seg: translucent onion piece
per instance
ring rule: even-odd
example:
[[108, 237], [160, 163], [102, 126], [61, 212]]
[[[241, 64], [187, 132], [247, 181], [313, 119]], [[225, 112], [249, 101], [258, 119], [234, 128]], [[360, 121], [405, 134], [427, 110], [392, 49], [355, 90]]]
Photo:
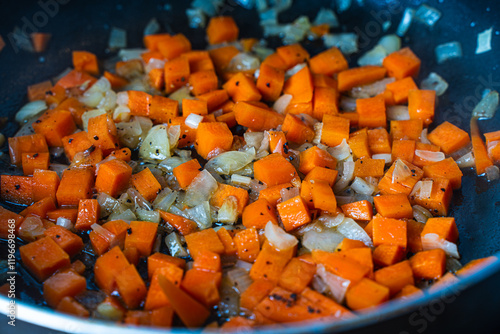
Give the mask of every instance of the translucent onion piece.
[[320, 293], [324, 294], [328, 292], [329, 292], [329, 287], [321, 277], [317, 275], [315, 275], [311, 283], [313, 289]]
[[98, 303], [96, 310], [97, 315], [98, 313], [98, 317], [106, 320], [115, 321], [120, 321], [124, 317], [125, 311], [119, 307], [114, 305], [114, 304], [107, 302], [103, 302], [99, 304]]
[[39, 238], [43, 237], [45, 229], [42, 221], [39, 217], [33, 216], [29, 216], [24, 219], [18, 229], [18, 236], [24, 240], [30, 242], [34, 241]]
[[340, 179], [337, 180], [334, 186], [334, 192], [339, 192], [348, 186], [354, 176], [354, 162], [352, 161], [344, 161], [342, 165], [342, 170]]
[[136, 213], [138, 217], [141, 221], [147, 221], [155, 223], [159, 223], [160, 221], [160, 216], [158, 211], [154, 211], [146, 210], [140, 208], [136, 208]]
[[283, 188], [280, 190], [281, 200], [283, 202], [300, 195], [300, 188], [296, 187], [286, 187], [288, 188]]
[[253, 282], [248, 273], [249, 272], [244, 269], [240, 268], [236, 268], [229, 271], [228, 271], [227, 275], [234, 287], [240, 294], [244, 292]]
[[314, 20], [313, 24], [316, 25], [327, 24], [331, 28], [335, 28], [339, 26], [339, 22], [337, 17], [335, 13], [330, 9], [326, 8], [321, 8], [319, 12], [317, 14], [315, 19]]
[[[338, 146], [328, 148], [327, 150], [329, 154], [339, 161], [345, 160], [347, 158], [351, 155], [351, 151], [350, 147], [345, 139], [343, 139], [341, 143], [342, 144], [336, 145]], [[317, 123], [320, 124], [322, 123]]]
[[314, 230], [310, 230], [305, 233], [302, 238], [302, 245], [311, 251], [316, 249], [325, 251], [329, 252], [333, 252], [345, 237], [344, 235], [334, 230], [326, 229], [320, 232]]
[[376, 45], [375, 47], [367, 52], [358, 59], [358, 65], [361, 66], [373, 65], [376, 66], [382, 66], [383, 59], [388, 55], [387, 51], [384, 47], [380, 45]]
[[381, 154], [374, 154], [372, 155], [372, 159], [378, 159], [385, 160], [386, 165], [387, 164], [390, 164], [392, 161], [392, 155], [389, 153], [385, 153]]
[[448, 257], [446, 260], [446, 271], [448, 271], [452, 273], [456, 273], [457, 271], [463, 267], [461, 263], [455, 258], [451, 257]]
[[43, 100], [35, 100], [37, 101], [33, 101], [26, 104], [16, 113], [15, 118], [16, 122], [20, 123], [24, 123], [25, 122], [31, 118], [37, 115], [48, 108], [46, 102]]
[[251, 270], [252, 266], [252, 264], [241, 260], [237, 260], [237, 261], [234, 266], [236, 268], [241, 268], [248, 272]]
[[386, 111], [387, 116], [388, 120], [409, 120], [410, 118], [408, 108], [407, 106], [389, 106]]
[[403, 37], [407, 32], [410, 27], [412, 21], [415, 13], [415, 10], [411, 8], [406, 8], [403, 14], [403, 16], [398, 27], [396, 31], [396, 33], [399, 37]]
[[415, 150], [415, 155], [419, 157], [424, 160], [435, 162], [441, 161], [445, 159], [445, 156], [443, 152], [437, 152], [425, 150]]
[[132, 221], [137, 220], [137, 217], [131, 209], [128, 209], [124, 211], [119, 213], [117, 212], [112, 213], [108, 218], [109, 221], [116, 220]]
[[121, 58], [122, 61], [126, 61], [134, 59], [142, 59], [141, 57], [142, 53], [146, 52], [148, 50], [142, 49], [121, 49], [118, 53], [118, 57]]
[[478, 34], [477, 39], [477, 47], [475, 53], [476, 54], [481, 54], [487, 52], [491, 50], [491, 43], [492, 31], [492, 27]]
[[122, 49], [120, 48], [125, 48], [127, 43], [126, 38], [126, 31], [122, 29], [116, 27], [112, 27], [111, 30], [109, 39], [108, 46], [111, 50]]
[[95, 223], [91, 225], [92, 230], [96, 233], [103, 237], [110, 244], [110, 248], [112, 248], [119, 244], [119, 241], [115, 234], [114, 234], [105, 228], [100, 225], [96, 223]]
[[[105, 96], [107, 91], [111, 91], [111, 85], [107, 78], [102, 77], [94, 83], [83, 95], [79, 100], [86, 105], [93, 108], [97, 107], [100, 102]], [[115, 97], [115, 103], [116, 101], [116, 95]]]
[[475, 159], [471, 151], [456, 160], [457, 165], [461, 168], [467, 168], [474, 167], [475, 165]]
[[441, 238], [438, 234], [432, 233], [427, 233], [421, 237], [422, 243], [422, 247], [424, 251], [428, 250], [437, 249], [441, 249], [445, 251], [447, 255], [457, 259], [461, 258], [460, 257], [457, 246], [456, 244]]
[[137, 207], [142, 208], [147, 210], [151, 210], [151, 206], [149, 202], [134, 188], [130, 187], [132, 188], [127, 189], [127, 193], [130, 198], [133, 202], [136, 208]]
[[297, 73], [305, 67], [307, 66], [307, 63], [303, 62], [305, 63], [300, 63], [296, 65], [290, 69], [286, 71], [285, 76], [287, 78], [291, 77], [292, 76]]
[[499, 93], [496, 91], [491, 91], [483, 96], [483, 97], [473, 110], [472, 115], [480, 119], [489, 119], [494, 117], [495, 112], [498, 107], [499, 103]]
[[334, 47], [338, 47], [344, 54], [348, 55], [353, 53], [358, 52], [358, 38], [357, 34], [353, 33], [346, 33], [330, 34], [324, 34], [323, 39], [325, 47], [329, 48]]
[[328, 286], [329, 292], [333, 299], [338, 303], [342, 303], [344, 300], [346, 292], [351, 282], [350, 281], [332, 273], [326, 270], [326, 268], [320, 263], [317, 267], [316, 273], [324, 282]]
[[148, 73], [152, 70], [155, 69], [163, 69], [165, 65], [165, 61], [160, 59], [155, 58], [151, 58], [145, 67], [145, 72]]
[[185, 124], [189, 127], [193, 129], [197, 129], [198, 125], [203, 121], [203, 116], [192, 113], [188, 115], [185, 120]]
[[356, 99], [346, 96], [341, 96], [340, 99], [339, 106], [341, 110], [346, 111], [352, 111], [356, 110]]
[[86, 131], [88, 130], [88, 122], [90, 118], [96, 117], [106, 113], [106, 111], [102, 109], [95, 109], [84, 112], [82, 115], [82, 120], [83, 130]]
[[97, 200], [99, 204], [101, 215], [101, 217], [105, 217], [112, 213], [118, 206], [119, 204], [118, 200], [117, 200], [111, 196], [105, 193], [99, 193], [97, 197]]
[[462, 52], [462, 48], [460, 42], [454, 41], [452, 42], [446, 43], [438, 45], [435, 49], [436, 59], [437, 59], [437, 63], [440, 64], [448, 60], [449, 59], [458, 58], [462, 57], [463, 53]]
[[209, 203], [210, 202], [206, 201], [190, 209], [183, 210], [186, 216], [190, 219], [196, 222], [200, 229], [205, 229], [211, 227], [212, 223], [211, 212]]
[[387, 54], [393, 53], [401, 48], [401, 41], [400, 37], [394, 34], [390, 34], [385, 36], [384, 36], [379, 40], [378, 45], [382, 46], [385, 50], [386, 50]]
[[176, 91], [169, 95], [169, 98], [179, 102], [180, 104], [181, 107], [182, 105], [182, 100], [185, 99], [195, 99], [190, 93], [190, 91], [188, 87], [186, 86], [184, 86], [180, 88], [176, 90]]
[[433, 216], [429, 210], [419, 205], [415, 205], [412, 207], [413, 211], [413, 218], [417, 221], [421, 223], [426, 223], [426, 222], [428, 219], [433, 217]]
[[186, 195], [184, 199], [184, 204], [190, 207], [193, 207], [201, 203], [210, 199], [213, 194], [217, 189], [218, 185], [217, 182], [209, 172], [205, 169], [196, 176], [188, 187], [186, 191]]
[[370, 237], [363, 228], [352, 219], [350, 218], [344, 218], [343, 222], [337, 227], [337, 231], [344, 235], [346, 237], [350, 239], [362, 241], [366, 245], [369, 247], [373, 247], [373, 243]]
[[272, 245], [277, 249], [281, 251], [284, 251], [296, 246], [299, 243], [296, 237], [286, 232], [280, 227], [276, 225], [269, 221], [266, 225], [264, 234], [268, 241]]
[[153, 202], [153, 209], [156, 210], [169, 211], [170, 208], [177, 198], [178, 194], [177, 192], [173, 191], [168, 188], [164, 188], [157, 196]]
[[487, 167], [485, 171], [486, 171], [486, 174], [488, 181], [492, 181], [496, 180], [500, 178], [500, 171], [498, 167], [494, 165]]
[[255, 148], [253, 147], [245, 151], [230, 151], [222, 153], [208, 161], [205, 168], [213, 170], [219, 174], [227, 175], [231, 174], [236, 171], [241, 169], [245, 166], [252, 162], [255, 158], [256, 154]]
[[357, 99], [360, 98], [368, 98], [373, 97], [380, 94], [384, 92], [386, 88], [386, 85], [395, 81], [395, 78], [386, 78], [381, 80], [380, 80], [368, 85], [358, 86], [351, 89], [350, 94], [353, 97]]
[[281, 114], [285, 114], [285, 110], [286, 110], [289, 104], [292, 99], [292, 95], [288, 94], [284, 94], [278, 98], [274, 103], [273, 108], [274, 110]]
[[420, 141], [425, 144], [431, 144], [431, 143], [428, 139], [428, 128], [424, 128], [421, 133], [421, 136]]
[[224, 199], [223, 203], [218, 211], [218, 215], [217, 218], [219, 222], [227, 224], [234, 224], [238, 219], [238, 202], [236, 197], [234, 196], [229, 196]]
[[128, 100], [129, 102], [128, 93], [129, 92], [125, 91], [123, 92], [118, 92], [117, 95], [117, 104], [120, 106], [128, 106]]
[[167, 131], [167, 127], [163, 125], [156, 125], [149, 131], [142, 144], [139, 151], [139, 156], [144, 159], [159, 160], [163, 160], [170, 156], [170, 148], [168, 135]]
[[56, 226], [57, 225], [69, 230], [72, 230], [74, 226], [70, 219], [69, 219], [62, 217], [58, 217], [56, 222]]
[[178, 141], [180, 137], [181, 131], [180, 125], [176, 125], [174, 126], [169, 126], [167, 131], [169, 139], [170, 148], [171, 150], [177, 147]]
[[440, 19], [441, 15], [442, 15], [440, 11], [432, 7], [425, 5], [427, 4], [422, 4], [417, 10], [415, 14], [415, 19], [416, 19], [421, 22], [430, 27], [433, 27], [438, 20]]
[[410, 169], [402, 160], [398, 159], [395, 163], [395, 167], [393, 171], [392, 178], [392, 183], [396, 183], [404, 180], [410, 176], [412, 175], [412, 173]]
[[245, 71], [254, 70], [258, 69], [260, 65], [260, 60], [255, 56], [248, 53], [243, 52], [234, 56], [230, 61], [227, 67], [227, 71], [238, 72]]
[[220, 300], [216, 307], [217, 309], [217, 315], [222, 318], [228, 318], [239, 315], [240, 311], [239, 302], [240, 297], [239, 295], [239, 291], [235, 288], [234, 283], [230, 280], [228, 276], [224, 276], [222, 279], [220, 288], [219, 289]]
[[264, 132], [245, 132], [244, 135], [244, 139], [247, 147], [252, 147], [256, 149], [260, 148], [262, 142], [264, 138]]
[[252, 180], [251, 178], [247, 176], [243, 176], [238, 174], [232, 174], [231, 177], [231, 183], [235, 184], [236, 185], [247, 186], [247, 188], [250, 184]]
[[145, 28], [144, 29], [144, 35], [149, 35], [158, 33], [160, 30], [160, 25], [157, 20], [156, 18], [153, 18], [149, 20]]
[[351, 185], [351, 187], [356, 193], [361, 194], [369, 195], [373, 194], [375, 190], [374, 186], [368, 183], [363, 179], [358, 177], [356, 177]]
[[170, 254], [175, 257], [186, 257], [189, 255], [186, 250], [183, 246], [179, 235], [175, 232], [168, 234], [165, 238], [165, 243], [168, 249]]
[[426, 79], [424, 79], [421, 83], [420, 88], [424, 90], [434, 90], [436, 91], [436, 95], [439, 96], [443, 95], [447, 89], [449, 85], [448, 84], [443, 78], [436, 73], [435, 72], [431, 72]]
[[345, 216], [341, 213], [340, 213], [336, 215], [324, 214], [320, 215], [317, 219], [317, 221], [322, 223], [326, 228], [333, 228], [339, 226], [344, 220]]

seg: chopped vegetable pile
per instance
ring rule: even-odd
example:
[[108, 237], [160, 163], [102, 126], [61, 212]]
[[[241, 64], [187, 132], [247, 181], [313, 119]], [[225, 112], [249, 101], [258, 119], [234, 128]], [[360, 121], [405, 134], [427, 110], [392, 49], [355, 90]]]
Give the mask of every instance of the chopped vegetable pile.
[[[145, 52], [123, 50], [114, 70], [101, 72], [96, 55], [85, 51], [73, 51], [73, 69], [64, 73], [53, 86], [50, 80], [28, 87], [29, 102], [15, 117], [24, 125], [22, 135], [8, 139], [10, 160], [24, 175], [0, 175], [0, 200], [26, 206], [19, 214], [0, 207], [0, 238], [9, 238], [9, 223], [14, 218], [22, 265], [43, 285], [43, 296], [48, 306], [81, 317], [93, 317], [132, 325], [241, 328], [322, 318], [337, 320], [355, 317], [358, 311], [378, 306], [390, 300], [419, 297], [430, 280], [440, 287], [484, 266], [494, 258], [478, 259], [461, 268], [457, 244], [459, 238], [456, 219], [448, 216], [453, 191], [461, 187], [462, 169], [472, 167], [492, 180], [497, 179], [500, 160], [500, 131], [485, 134], [483, 142], [476, 118], [491, 117], [498, 104], [498, 92], [488, 92], [475, 110], [470, 134], [446, 121], [428, 133], [428, 126], [433, 122], [437, 96], [444, 94], [449, 85], [434, 72], [418, 87], [415, 80], [421, 65], [419, 57], [396, 36], [385, 38], [360, 60], [362, 66], [350, 68], [340, 46], [312, 55], [296, 42], [265, 53], [257, 38], [239, 39], [239, 28], [230, 16], [211, 17], [206, 28], [209, 50], [193, 50], [185, 35], [149, 34], [144, 37]], [[326, 34], [334, 18], [326, 11], [309, 30], [319, 35]], [[441, 14], [428, 6], [416, 13], [418, 18], [432, 26]], [[124, 32], [115, 30], [113, 40], [115, 47], [123, 47]], [[193, 8], [191, 18], [206, 19]], [[80, 257], [82, 253], [91, 254], [91, 263]], [[93, 304], [84, 297], [94, 290]]]

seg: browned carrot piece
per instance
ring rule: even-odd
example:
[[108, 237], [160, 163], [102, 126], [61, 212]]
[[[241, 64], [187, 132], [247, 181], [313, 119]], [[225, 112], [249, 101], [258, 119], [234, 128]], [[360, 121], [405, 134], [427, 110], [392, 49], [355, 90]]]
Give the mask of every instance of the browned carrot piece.
[[110, 153], [110, 156], [116, 157], [118, 159], [128, 162], [131, 160], [131, 151], [129, 148], [125, 147], [114, 151]]
[[40, 153], [23, 153], [22, 158], [22, 163], [23, 171], [24, 175], [33, 175], [34, 169], [47, 170], [49, 165], [50, 156], [48, 152], [42, 152]]
[[29, 135], [16, 137], [12, 137], [8, 138], [9, 150], [10, 157], [11, 163], [21, 167], [22, 157], [22, 153], [35, 153], [48, 152], [48, 148], [47, 143], [44, 136], [38, 134]]
[[45, 237], [38, 240], [22, 246], [19, 248], [22, 261], [32, 275], [40, 281], [43, 281], [59, 269], [66, 267], [70, 265], [70, 259], [67, 253], [50, 237]]
[[310, 181], [311, 185], [311, 196], [313, 200], [313, 205], [315, 209], [326, 211], [332, 213], [337, 213], [337, 202], [333, 190], [329, 184], [323, 181], [314, 180]]
[[220, 300], [219, 288], [222, 275], [220, 272], [213, 272], [196, 269], [192, 269], [187, 271], [181, 284], [182, 288], [197, 300], [207, 307], [212, 307], [218, 304]]
[[278, 284], [282, 287], [290, 291], [297, 293], [301, 293], [311, 282], [316, 272], [316, 265], [303, 261], [298, 258], [292, 258], [283, 270], [280, 276]]
[[445, 252], [441, 249], [435, 249], [431, 250], [419, 252], [410, 258], [410, 262], [413, 272], [414, 277], [420, 279], [438, 279], [444, 274], [445, 270], [446, 260], [446, 256]]
[[128, 80], [127, 80], [116, 74], [108, 72], [109, 71], [104, 71], [104, 76], [110, 83], [112, 88], [115, 89], [120, 89], [127, 85], [129, 83]]
[[7, 175], [0, 175], [0, 198], [1, 200], [23, 205], [31, 205], [33, 202], [33, 197], [32, 177], [25, 176]]

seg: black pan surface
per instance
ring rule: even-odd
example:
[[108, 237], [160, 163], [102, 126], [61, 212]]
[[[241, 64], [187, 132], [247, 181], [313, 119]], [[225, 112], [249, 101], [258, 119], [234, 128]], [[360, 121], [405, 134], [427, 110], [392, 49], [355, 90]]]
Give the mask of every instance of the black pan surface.
[[[110, 28], [114, 26], [127, 30], [128, 47], [142, 47], [143, 28], [151, 18], [156, 17], [165, 32], [182, 32], [191, 40], [194, 49], [206, 48], [204, 29], [189, 29], [184, 11], [191, 1], [151, 1], [43, 0], [41, 1], [13, 1], [0, 3], [0, 32], [7, 45], [0, 54], [0, 117], [8, 117], [9, 121], [0, 131], [7, 136], [13, 136], [18, 128], [12, 117], [26, 101], [26, 86], [52, 78], [71, 65], [71, 51], [86, 50], [96, 53], [100, 60], [114, 55], [106, 51]], [[384, 33], [381, 28], [382, 21], [389, 20], [393, 23], [387, 33], [394, 32], [406, 7], [416, 8], [424, 2], [444, 13], [434, 28], [430, 29], [419, 23], [413, 23], [402, 44], [409, 45], [422, 60], [422, 68], [418, 82], [434, 70], [451, 84], [446, 94], [440, 97], [436, 117], [436, 125], [447, 120], [466, 130], [471, 112], [485, 88], [500, 90], [499, 47], [500, 3], [496, 1], [392, 0], [353, 0], [353, 7], [339, 16], [342, 27], [336, 31], [355, 31], [360, 37], [361, 48], [365, 51], [374, 46]], [[391, 315], [382, 312], [376, 326], [357, 330], [361, 332], [378, 331], [400, 333], [440, 332], [453, 330], [460, 332], [474, 328], [485, 332], [500, 328], [495, 316], [500, 308], [499, 276], [498, 269], [496, 274], [468, 289], [457, 294], [452, 302], [444, 303], [444, 308], [417, 309], [413, 314], [404, 309]], [[459, 250], [464, 263], [476, 258], [497, 254], [500, 249], [500, 199], [499, 182], [488, 183], [484, 178], [476, 178], [474, 171], [466, 171], [462, 188], [454, 193], [451, 215], [457, 219], [460, 236]], [[12, 42], [12, 32], [15, 27], [32, 31], [50, 32], [53, 36], [46, 51], [40, 54], [29, 53], [16, 48]], [[227, 0], [219, 14], [234, 16], [240, 28], [240, 37], [262, 36], [256, 12], [243, 9], [232, 0]], [[289, 22], [301, 15], [308, 15], [312, 20], [320, 7], [334, 7], [334, 1], [295, 0], [292, 8], [279, 15], [280, 22]], [[464, 57], [437, 65], [434, 53], [435, 46], [449, 41], [461, 41]], [[474, 55], [477, 34], [493, 26], [492, 51], [481, 55]], [[500, 116], [498, 112], [494, 119], [480, 122], [482, 132], [500, 130]], [[12, 173], [6, 162], [7, 149], [3, 145], [0, 160], [0, 173]], [[22, 324], [16, 332], [46, 332], [43, 328]], [[306, 41], [304, 45], [313, 55], [322, 50], [320, 44]], [[273, 39], [270, 46], [279, 46], [279, 40]], [[349, 60], [353, 66], [357, 58], [355, 54]], [[393, 320], [381, 321], [393, 316], [399, 316]], [[423, 304], [433, 306], [428, 298]], [[318, 331], [326, 330], [322, 327]]]

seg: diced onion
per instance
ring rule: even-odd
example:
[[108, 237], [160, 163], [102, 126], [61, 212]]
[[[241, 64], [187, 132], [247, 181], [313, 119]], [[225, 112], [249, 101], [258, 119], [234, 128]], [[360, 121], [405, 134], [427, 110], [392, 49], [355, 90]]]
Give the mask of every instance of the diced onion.
[[317, 221], [322, 223], [326, 228], [333, 228], [339, 226], [344, 220], [345, 216], [341, 213], [340, 213], [336, 215], [324, 214], [320, 215], [317, 219]]
[[139, 152], [139, 156], [144, 159], [159, 160], [163, 160], [171, 156], [170, 150], [169, 139], [166, 125], [156, 125], [150, 129], [141, 146]]
[[353, 183], [351, 184], [351, 188], [357, 193], [361, 194], [370, 195], [375, 191], [375, 187], [367, 182], [361, 178], [357, 177], [355, 177]]
[[227, 224], [234, 224], [238, 219], [238, 201], [236, 197], [234, 196], [229, 196], [224, 199], [223, 203], [218, 211], [218, 213], [217, 217], [219, 222]]
[[145, 72], [148, 73], [152, 71], [150, 70], [157, 69], [163, 69], [165, 65], [165, 61], [160, 59], [155, 58], [151, 58], [145, 67]]
[[17, 112], [15, 116], [15, 120], [19, 123], [23, 123], [27, 121], [31, 118], [37, 115], [48, 108], [46, 102], [43, 100], [35, 100], [37, 101], [33, 101], [26, 104]]
[[112, 303], [107, 302], [103, 302], [98, 305], [97, 306], [96, 311], [99, 317], [100, 318], [112, 321], [121, 321], [124, 315], [125, 311], [119, 307], [116, 306]]
[[109, 195], [105, 193], [99, 193], [97, 197], [97, 201], [98, 201], [101, 213], [101, 217], [105, 217], [112, 213], [116, 208], [119, 204], [119, 203], [116, 199]]
[[386, 85], [395, 81], [395, 78], [386, 78], [367, 85], [359, 86], [352, 88], [350, 93], [352, 97], [357, 98], [368, 98], [373, 97], [380, 94], [384, 92], [386, 88]]
[[270, 244], [280, 251], [284, 251], [296, 246], [299, 243], [296, 237], [286, 232], [280, 227], [276, 225], [269, 221], [266, 225], [264, 234]]
[[179, 102], [180, 106], [182, 106], [182, 100], [185, 99], [194, 99], [194, 98], [190, 93], [190, 89], [186, 86], [182, 86], [182, 87], [176, 90], [176, 91], [169, 95], [169, 98], [178, 102]]
[[111, 30], [108, 45], [109, 49], [114, 50], [118, 49], [125, 48], [127, 43], [126, 38], [127, 40], [126, 30], [115, 27], [112, 27]]
[[415, 13], [415, 10], [411, 8], [406, 8], [404, 11], [403, 16], [398, 27], [396, 31], [396, 34], [401, 37], [403, 37], [407, 32], [410, 27], [411, 24]]
[[413, 218], [418, 222], [422, 223], [426, 223], [428, 219], [433, 217], [429, 210], [419, 205], [415, 205], [412, 207], [413, 213]]
[[178, 194], [177, 192], [173, 191], [167, 187], [165, 187], [157, 196], [153, 202], [153, 209], [156, 210], [168, 211], [177, 198]]
[[56, 226], [57, 225], [69, 230], [73, 229], [73, 224], [70, 219], [69, 219], [62, 217], [58, 217], [56, 222]]
[[244, 176], [237, 174], [232, 174], [231, 177], [231, 183], [238, 185], [247, 186], [249, 186], [251, 182], [252, 179], [250, 177]]
[[344, 54], [348, 55], [353, 53], [358, 52], [358, 35], [355, 33], [342, 33], [332, 34], [328, 33], [323, 36], [324, 45], [328, 48], [334, 47], [338, 47]]
[[436, 59], [437, 59], [437, 63], [440, 64], [448, 60], [449, 59], [458, 58], [462, 57], [462, 48], [460, 42], [454, 41], [452, 42], [446, 43], [438, 45], [435, 49]]
[[188, 115], [185, 120], [185, 124], [189, 127], [193, 129], [197, 129], [199, 124], [203, 121], [203, 116], [192, 113]]
[[349, 288], [351, 282], [350, 281], [332, 273], [326, 270], [326, 268], [321, 264], [317, 265], [316, 274], [325, 282], [329, 289], [329, 293], [336, 302], [340, 304], [343, 303], [347, 289]]
[[409, 120], [410, 118], [408, 108], [407, 106], [389, 106], [386, 111], [387, 116], [388, 120]]
[[83, 113], [81, 119], [82, 117], [82, 122], [83, 130], [86, 131], [88, 130], [88, 122], [90, 118], [96, 117], [107, 113], [106, 112], [104, 109], [92, 109], [94, 110], [90, 110]]
[[282, 202], [286, 201], [297, 196], [299, 196], [300, 192], [300, 189], [296, 187], [288, 187], [286, 188], [282, 188], [280, 191], [281, 198]]
[[352, 219], [350, 218], [344, 218], [343, 222], [337, 227], [337, 230], [346, 237], [350, 239], [362, 241], [365, 245], [369, 247], [373, 247], [373, 243], [370, 237], [363, 228]]
[[488, 181], [492, 181], [496, 180], [500, 178], [500, 171], [498, 167], [494, 165], [487, 167], [485, 171], [486, 171], [486, 176], [488, 180]]
[[331, 28], [335, 28], [339, 26], [339, 22], [337, 17], [336, 15], [331, 9], [327, 8], [321, 8], [317, 14], [315, 19], [314, 20], [313, 24], [316, 25], [327, 24]]
[[458, 252], [457, 244], [453, 243], [441, 238], [438, 234], [432, 233], [427, 233], [421, 237], [422, 245], [423, 250], [441, 249], [445, 251], [447, 255], [453, 257], [457, 259], [461, 257]]
[[342, 165], [342, 170], [340, 179], [336, 181], [335, 185], [334, 186], [334, 192], [338, 192], [342, 190], [347, 187], [353, 178], [354, 176], [354, 162], [352, 161], [344, 161]]
[[446, 271], [448, 271], [452, 273], [456, 273], [457, 271], [463, 267], [461, 263], [455, 258], [451, 257], [447, 257], [446, 262]]
[[186, 196], [184, 200], [184, 204], [190, 207], [193, 207], [201, 203], [210, 199], [212, 195], [217, 189], [218, 185], [217, 182], [211, 174], [205, 169], [196, 176], [188, 187], [186, 191]]
[[303, 62], [305, 63], [300, 63], [296, 65], [290, 69], [286, 71], [285, 76], [285, 78], [289, 78], [297, 73], [305, 67], [307, 66], [307, 63]]
[[160, 25], [158, 22], [156, 18], [153, 18], [149, 20], [145, 28], [144, 29], [144, 33], [145, 37], [147, 35], [157, 34], [160, 30]]
[[499, 93], [496, 91], [490, 91], [483, 96], [483, 97], [473, 110], [472, 115], [480, 119], [489, 119], [494, 117], [496, 109], [498, 108], [499, 102]]
[[[102, 77], [94, 83], [83, 95], [79, 100], [86, 105], [94, 108], [98, 106], [101, 101], [105, 96], [107, 92], [111, 90], [111, 85], [107, 78]], [[116, 93], [114, 101], [116, 103]], [[113, 107], [115, 106], [111, 106], [111, 108]]]
[[127, 189], [127, 193], [130, 198], [134, 203], [135, 207], [137, 207], [142, 208], [147, 210], [151, 210], [151, 205], [135, 188], [131, 187], [132, 188]]
[[247, 290], [247, 289], [253, 282], [253, 281], [250, 277], [248, 271], [242, 268], [235, 268], [229, 271], [228, 271], [227, 275], [229, 279], [234, 287], [240, 294]]
[[142, 59], [141, 57], [142, 53], [146, 52], [148, 50], [142, 49], [121, 49], [118, 53], [118, 57], [120, 57], [122, 61], [126, 61], [136, 59]]
[[234, 266], [236, 268], [241, 268], [248, 272], [251, 270], [252, 266], [252, 264], [241, 260], [237, 260]]
[[377, 159], [384, 160], [386, 164], [390, 164], [392, 161], [392, 155], [389, 153], [382, 153], [380, 154], [374, 154], [372, 155], [372, 159]]
[[184, 210], [185, 215], [190, 219], [196, 222], [200, 229], [205, 229], [211, 227], [212, 223], [212, 219], [211, 215], [210, 206], [208, 201], [205, 201], [192, 208]]
[[376, 46], [367, 52], [358, 59], [358, 65], [361, 66], [373, 65], [378, 66], [382, 66], [383, 59], [387, 56], [388, 53], [384, 47], [380, 45], [376, 45]]
[[420, 88], [424, 90], [434, 90], [436, 91], [436, 95], [439, 96], [443, 95], [447, 89], [449, 85], [448, 84], [443, 78], [436, 73], [435, 72], [431, 72], [426, 79], [424, 79], [421, 83]]
[[478, 34], [477, 39], [477, 47], [475, 53], [476, 54], [481, 54], [489, 51], [492, 49], [491, 47], [492, 27]]
[[255, 159], [256, 151], [253, 147], [244, 151], [230, 151], [222, 153], [215, 157], [209, 160], [205, 166], [205, 168], [213, 170], [219, 174], [229, 175], [236, 171], [241, 169], [250, 163]]
[[137, 220], [137, 217], [132, 210], [128, 209], [124, 211], [119, 213], [117, 212], [112, 213], [108, 218], [109, 221], [114, 220], [134, 221]]
[[[334, 147], [327, 148], [327, 152], [339, 161], [345, 160], [347, 158], [351, 155], [351, 151], [350, 147], [347, 142], [344, 138], [340, 144]], [[320, 124], [322, 123], [317, 123]]]
[[424, 160], [428, 161], [437, 162], [441, 161], [445, 159], [445, 156], [443, 152], [437, 152], [425, 150], [415, 150], [415, 155], [419, 157]]
[[400, 37], [394, 34], [390, 34], [385, 36], [384, 36], [379, 40], [378, 45], [382, 46], [385, 50], [386, 50], [387, 54], [393, 53], [401, 48], [401, 41]]
[[341, 96], [340, 98], [339, 105], [340, 109], [344, 111], [352, 111], [356, 110], [356, 99], [351, 97], [345, 96]]
[[412, 173], [410, 169], [402, 160], [398, 159], [399, 160], [396, 160], [394, 169], [392, 175], [392, 183], [397, 183], [397, 182], [405, 180], [407, 178], [412, 175]]
[[253, 70], [257, 70], [260, 66], [260, 60], [255, 56], [248, 53], [243, 52], [234, 56], [230, 61], [226, 69], [227, 71], [234, 72], [248, 71]]
[[136, 211], [136, 213], [138, 217], [141, 221], [147, 221], [155, 223], [159, 223], [160, 221], [160, 216], [158, 211], [144, 210], [146, 209], [137, 208]]
[[422, 4], [417, 10], [415, 14], [415, 18], [419, 21], [430, 27], [433, 27], [438, 20], [440, 19], [441, 15], [442, 15], [440, 11], [432, 7], [425, 5], [427, 4]]
[[464, 155], [456, 160], [457, 165], [461, 168], [465, 168], [474, 167], [475, 165], [475, 159], [472, 153], [473, 152], [468, 152], [468, 153]]
[[428, 137], [428, 128], [424, 128], [421, 133], [420, 140], [422, 143], [426, 144], [430, 144], [432, 143], [428, 140], [427, 135]]
[[165, 243], [168, 249], [170, 254], [175, 257], [184, 257], [188, 256], [188, 254], [186, 250], [183, 246], [181, 240], [179, 236], [176, 232], [172, 232], [165, 237]]
[[321, 277], [315, 274], [312, 280], [311, 285], [315, 291], [316, 291], [322, 294], [327, 294], [325, 293], [329, 292], [329, 287]]
[[344, 235], [334, 230], [330, 229], [326, 229], [320, 232], [312, 229], [306, 232], [305, 232], [302, 238], [302, 245], [311, 251], [316, 249], [321, 250], [328, 252], [333, 252], [340, 243], [345, 237]]

